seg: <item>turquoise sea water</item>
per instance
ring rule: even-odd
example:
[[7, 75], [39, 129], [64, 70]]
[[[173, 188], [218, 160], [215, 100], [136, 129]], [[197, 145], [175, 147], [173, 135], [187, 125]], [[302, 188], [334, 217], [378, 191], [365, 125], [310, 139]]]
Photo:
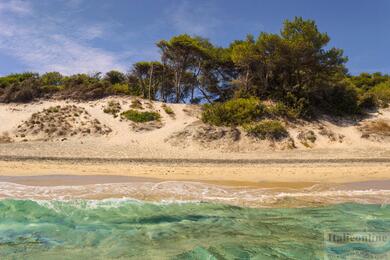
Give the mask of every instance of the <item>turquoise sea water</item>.
[[323, 259], [325, 251], [324, 244], [324, 232], [328, 230], [337, 231], [390, 231], [390, 206], [381, 205], [343, 204], [314, 208], [299, 208], [269, 209], [243, 208], [219, 204], [205, 203], [181, 203], [159, 204], [125, 200], [82, 201], [66, 201], [0, 200], [0, 259], [175, 259]]

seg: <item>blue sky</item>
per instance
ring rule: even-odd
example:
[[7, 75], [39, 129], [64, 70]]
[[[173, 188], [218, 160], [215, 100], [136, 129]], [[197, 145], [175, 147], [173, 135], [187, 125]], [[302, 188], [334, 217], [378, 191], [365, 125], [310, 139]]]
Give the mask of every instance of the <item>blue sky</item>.
[[349, 58], [348, 67], [351, 73], [382, 71], [390, 74], [390, 0], [384, 0], [267, 0], [110, 0], [0, 0], [0, 75], [16, 72], [29, 71], [43, 72], [48, 71], [59, 71], [65, 74], [81, 72], [107, 71], [113, 69], [127, 71], [134, 62], [141, 60], [159, 60], [159, 55], [154, 43], [161, 39], [168, 39], [174, 35], [184, 33], [203, 36], [220, 46], [227, 46], [233, 39], [243, 39], [248, 32], [256, 35], [262, 31], [279, 33], [283, 20], [299, 16], [316, 20], [321, 31], [328, 32], [332, 40], [330, 45], [344, 49]]

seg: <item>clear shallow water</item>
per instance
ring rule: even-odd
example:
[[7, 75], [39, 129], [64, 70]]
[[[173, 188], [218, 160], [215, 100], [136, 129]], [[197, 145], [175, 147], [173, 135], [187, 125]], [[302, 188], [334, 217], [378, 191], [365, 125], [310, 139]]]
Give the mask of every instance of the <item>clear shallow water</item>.
[[125, 200], [114, 200], [92, 201], [82, 200], [66, 201], [0, 200], [0, 259], [7, 259], [172, 259], [323, 259], [325, 251], [324, 246], [324, 231], [390, 231], [390, 205], [343, 204], [314, 208], [286, 208], [282, 209], [248, 208], [208, 203], [176, 203], [162, 204]]
[[390, 204], [390, 190], [386, 187], [375, 187], [377, 188], [354, 186], [350, 187], [346, 186], [332, 186], [314, 185], [305, 189], [269, 188], [231, 187], [195, 182], [172, 181], [156, 182], [141, 182], [94, 184], [73, 186], [32, 186], [6, 182], [0, 182], [0, 199], [14, 199], [53, 200], [73, 200], [77, 199], [90, 200], [117, 198], [128, 198], [136, 200], [159, 202], [170, 201], [190, 201], [195, 202], [200, 201], [214, 203], [221, 203], [244, 207], [307, 207], [331, 204], [350, 203], [373, 204]]

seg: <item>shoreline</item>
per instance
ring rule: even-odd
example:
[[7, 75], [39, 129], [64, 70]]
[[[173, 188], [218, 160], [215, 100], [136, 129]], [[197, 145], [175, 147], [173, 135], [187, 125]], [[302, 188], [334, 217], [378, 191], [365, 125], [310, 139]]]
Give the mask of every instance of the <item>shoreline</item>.
[[139, 158], [135, 157], [131, 158], [116, 158], [108, 157], [110, 158], [98, 157], [70, 157], [48, 156], [32, 156], [0, 155], [0, 161], [9, 162], [19, 161], [20, 162], [52, 162], [85, 163], [98, 163], [123, 164], [139, 163], [150, 164], [175, 164], [180, 165], [193, 164], [197, 165], [199, 164], [203, 165], [207, 164], [226, 165], [269, 165], [276, 164], [280, 165], [291, 164], [344, 164], [364, 163], [365, 164], [374, 163], [390, 163], [390, 157], [368, 158], [311, 158], [299, 159], [293, 158], [285, 159], [277, 158], [255, 159], [211, 159], [201, 158], [197, 159], [193, 158]]
[[163, 159], [83, 158], [49, 157], [26, 157], [0, 156], [0, 176], [23, 176], [46, 175], [71, 175], [78, 176], [82, 175], [139, 177], [167, 181], [192, 181], [203, 182], [233, 186], [250, 186], [255, 187], [267, 185], [271, 183], [280, 183], [284, 186], [307, 186], [318, 183], [325, 184], [334, 184], [382, 180], [390, 180], [390, 159], [385, 158], [369, 159], [322, 159], [306, 160], [282, 159], [250, 161], [246, 163], [242, 160], [196, 160], [188, 159], [184, 160], [178, 159], [167, 160]]
[[297, 183], [262, 183], [257, 185], [242, 183], [240, 187], [237, 183], [230, 183], [202, 181], [175, 181], [138, 177], [106, 175], [36, 175], [34, 176], [0, 176], [0, 200], [8, 199], [13, 200], [60, 201], [102, 201], [115, 199], [151, 203], [196, 203], [203, 202], [254, 208], [287, 208], [316, 207], [337, 204], [349, 203], [368, 204], [387, 204], [390, 199], [390, 180], [370, 181], [339, 184]]

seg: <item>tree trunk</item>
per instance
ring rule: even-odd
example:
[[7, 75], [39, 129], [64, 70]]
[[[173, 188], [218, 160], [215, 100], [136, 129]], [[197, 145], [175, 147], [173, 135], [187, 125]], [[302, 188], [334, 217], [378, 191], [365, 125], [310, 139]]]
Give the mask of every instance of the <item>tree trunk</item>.
[[152, 63], [151, 68], [149, 80], [149, 84], [148, 95], [149, 102], [151, 99], [151, 90], [152, 86], [153, 70], [153, 65]]

